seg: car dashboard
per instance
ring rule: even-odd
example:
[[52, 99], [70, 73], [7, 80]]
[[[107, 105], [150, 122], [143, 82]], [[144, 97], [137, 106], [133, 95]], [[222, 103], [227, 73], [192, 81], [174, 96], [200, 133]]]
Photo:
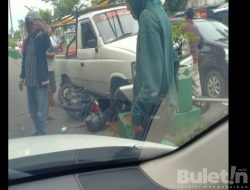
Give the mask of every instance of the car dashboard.
[[[156, 158], [138, 162], [130, 162], [123, 164], [110, 165], [102, 168], [94, 167], [89, 170], [80, 170], [77, 172], [73, 172], [66, 174], [59, 173], [57, 176], [46, 176], [41, 179], [26, 181], [16, 184], [9, 184], [9, 190], [45, 190], [97, 190], [101, 189], [106, 190], [138, 190], [179, 189], [179, 185], [178, 171], [184, 169], [195, 173], [203, 171], [204, 167], [213, 172], [218, 172], [225, 171], [227, 174], [229, 170], [228, 165], [228, 116], [219, 121], [183, 146], [178, 148], [167, 154], [161, 155]], [[198, 184], [200, 188], [211, 186], [209, 189], [219, 187], [225, 189], [229, 185], [219, 180], [217, 184], [204, 182]], [[185, 187], [191, 187], [191, 189], [197, 189], [195, 183], [194, 185], [191, 181], [182, 185]]]
[[73, 190], [83, 190], [81, 189], [94, 190], [102, 189], [107, 190], [136, 190], [140, 189], [147, 190], [156, 190], [165, 189], [151, 180], [138, 166], [133, 166], [129, 167], [112, 169], [108, 169], [83, 173], [74, 174], [46, 179], [15, 185], [10, 187], [9, 190], [34, 190], [32, 189], [41, 190], [45, 189], [50, 190], [60, 190], [64, 189]]

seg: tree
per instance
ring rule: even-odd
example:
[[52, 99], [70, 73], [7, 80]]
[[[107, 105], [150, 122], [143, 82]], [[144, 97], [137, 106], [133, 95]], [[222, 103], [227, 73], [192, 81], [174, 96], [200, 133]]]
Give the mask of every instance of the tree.
[[22, 39], [23, 37], [24, 39], [25, 31], [25, 27], [24, 20], [18, 20], [18, 29], [20, 33]]
[[91, 4], [94, 5], [98, 5], [98, 4], [102, 5], [111, 4], [122, 3], [126, 1], [122, 0], [91, 0]]
[[13, 38], [11, 34], [9, 34], [8, 39], [8, 46], [12, 48], [10, 49], [14, 49], [16, 47], [17, 43], [15, 39]]
[[184, 11], [186, 9], [187, 1], [188, 0], [165, 0], [164, 5], [165, 12], [166, 11], [168, 11], [168, 14], [171, 15], [175, 13], [180, 11]]
[[21, 39], [21, 35], [20, 31], [15, 31], [14, 34], [14, 39], [16, 40], [20, 40]]
[[79, 0], [41, 0], [47, 3], [49, 3], [49, 2], [53, 5], [54, 9], [54, 17], [56, 20], [61, 18], [67, 15], [75, 13], [75, 6], [79, 7], [77, 8], [85, 7], [86, 5], [83, 1]]
[[195, 34], [191, 32], [187, 32], [183, 33], [183, 29], [184, 21], [182, 20], [177, 23], [179, 24], [173, 25], [172, 24], [173, 40], [175, 43], [179, 43], [179, 45], [181, 45], [185, 42], [191, 42], [197, 40], [198, 40]]
[[172, 25], [173, 39], [174, 43], [177, 44], [178, 44], [177, 51], [181, 51], [183, 44], [199, 40], [199, 37], [197, 36], [192, 32], [187, 32], [183, 33], [183, 29], [184, 21], [179, 21], [177, 25]]
[[53, 17], [50, 10], [46, 9], [48, 10], [39, 9], [38, 13], [39, 15], [42, 19], [43, 20], [48, 24], [50, 24], [52, 21]]

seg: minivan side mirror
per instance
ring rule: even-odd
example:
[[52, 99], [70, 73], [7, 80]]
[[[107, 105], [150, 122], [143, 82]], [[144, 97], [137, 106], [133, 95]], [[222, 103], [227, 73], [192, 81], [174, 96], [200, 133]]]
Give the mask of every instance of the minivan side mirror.
[[97, 46], [97, 40], [95, 39], [90, 39], [89, 41], [88, 39], [87, 46], [89, 48], [96, 48]]

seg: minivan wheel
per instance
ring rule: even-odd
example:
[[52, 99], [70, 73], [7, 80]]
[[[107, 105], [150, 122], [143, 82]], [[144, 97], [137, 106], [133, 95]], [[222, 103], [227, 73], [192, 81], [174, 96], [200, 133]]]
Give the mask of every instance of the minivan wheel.
[[80, 89], [82, 88], [77, 88], [73, 86], [70, 82], [65, 82], [67, 83], [62, 84], [58, 94], [58, 98], [61, 105], [64, 110], [73, 118], [78, 120], [79, 119], [83, 116], [84, 111], [87, 107], [89, 102], [93, 101], [94, 97], [89, 93], [84, 90]]
[[[112, 108], [115, 112], [117, 114], [123, 110], [121, 109], [123, 106], [124, 101], [123, 97], [119, 92], [118, 94], [119, 90], [119, 87], [126, 85], [128, 85], [128, 82], [126, 80], [122, 79], [119, 79], [118, 78], [114, 79], [111, 83], [110, 91], [111, 99], [111, 103], [112, 101], [111, 106]], [[119, 107], [116, 106], [120, 105], [119, 106]]]
[[206, 95], [212, 98], [217, 98], [225, 96], [226, 92], [226, 85], [224, 79], [222, 77], [221, 73], [220, 73], [217, 71], [212, 70], [210, 71], [209, 71], [205, 78], [205, 91]]

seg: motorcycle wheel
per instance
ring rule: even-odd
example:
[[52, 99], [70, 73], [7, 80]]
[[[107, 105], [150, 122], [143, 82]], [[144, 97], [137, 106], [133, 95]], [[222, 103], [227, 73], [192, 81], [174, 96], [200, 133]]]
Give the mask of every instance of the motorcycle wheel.
[[76, 92], [79, 90], [70, 83], [64, 83], [61, 87], [58, 94], [58, 98], [60, 103], [62, 107], [69, 115], [71, 117], [75, 119], [80, 120], [83, 116], [83, 114], [88, 102], [93, 100], [93, 99], [92, 95], [87, 92], [86, 93], [83, 89], [80, 93], [84, 97], [85, 101], [86, 102], [81, 102], [81, 104], [79, 104], [79, 102], [72, 104], [71, 100], [73, 92], [74, 94], [78, 93], [80, 92]]
[[60, 104], [64, 105], [65, 103], [66, 105], [67, 93], [68, 95], [73, 88], [73, 85], [70, 83], [66, 83], [62, 84], [59, 90], [58, 97]]

